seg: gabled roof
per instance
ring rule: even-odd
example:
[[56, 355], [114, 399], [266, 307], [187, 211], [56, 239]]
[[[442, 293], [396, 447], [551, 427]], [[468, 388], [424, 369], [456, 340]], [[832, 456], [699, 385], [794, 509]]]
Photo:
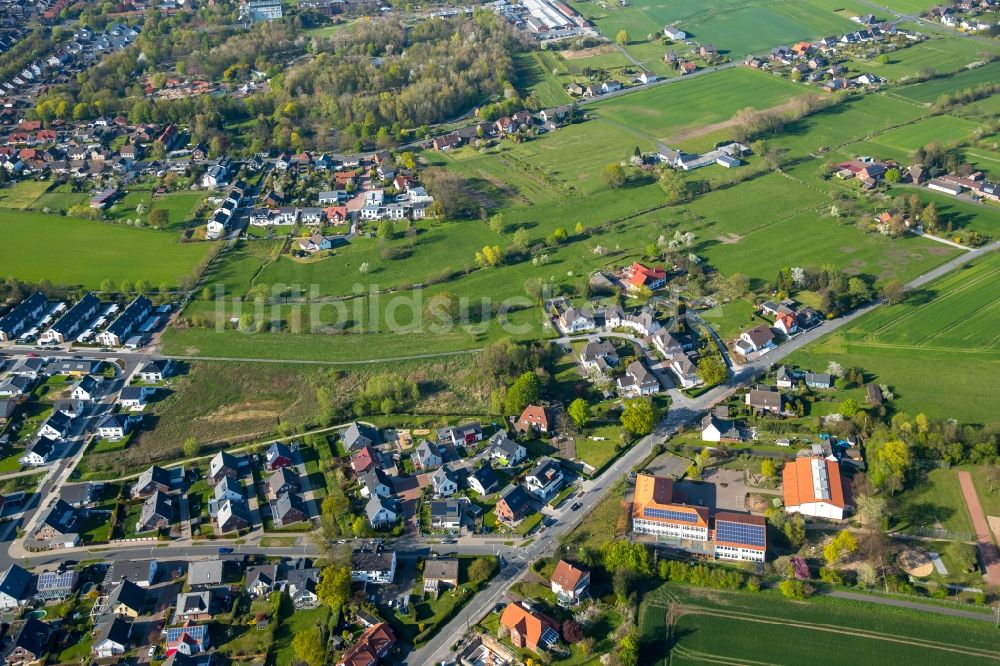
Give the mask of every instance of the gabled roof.
[[144, 501], [141, 512], [139, 521], [141, 525], [146, 526], [152, 521], [162, 518], [170, 521], [173, 514], [172, 504], [169, 496], [158, 490]]
[[561, 474], [561, 468], [558, 462], [551, 458], [543, 457], [528, 474], [527, 477], [532, 477], [537, 479], [541, 485], [547, 485], [553, 479]]
[[64, 535], [75, 533], [78, 521], [75, 509], [61, 499], [57, 499], [56, 501], [44, 515], [42, 518], [42, 524], [53, 529], [58, 533]]
[[230, 469], [238, 471], [239, 467], [238, 461], [235, 456], [225, 451], [220, 451], [210, 460], [210, 476], [215, 477], [226, 469]]
[[115, 616], [110, 621], [106, 621], [100, 625], [94, 639], [93, 646], [98, 646], [105, 641], [110, 641], [123, 647], [127, 648], [129, 644], [129, 638], [132, 626], [131, 622], [119, 616]]
[[382, 497], [374, 493], [366, 505], [366, 514], [371, 521], [378, 515], [380, 511], [384, 509], [396, 514], [398, 509], [394, 502], [388, 499]]
[[839, 467], [839, 463], [821, 458], [803, 457], [787, 462], [782, 471], [784, 499], [785, 507], [792, 507], [810, 503], [823, 502], [843, 509], [846, 505]]
[[350, 450], [356, 447], [359, 439], [364, 438], [374, 444], [382, 443], [382, 437], [378, 430], [370, 426], [357, 422], [353, 422], [345, 431], [343, 437], [347, 449]]
[[142, 489], [151, 484], [162, 485], [168, 487], [171, 485], [171, 475], [169, 471], [156, 465], [153, 465], [142, 473], [136, 483], [135, 488]]
[[362, 474], [359, 479], [366, 487], [370, 494], [374, 495], [379, 484], [386, 486], [392, 492], [393, 486], [388, 476], [380, 468], [373, 467]]
[[587, 573], [585, 570], [576, 567], [564, 560], [560, 560], [557, 565], [551, 578], [551, 582], [555, 583], [565, 590], [574, 590]]
[[17, 600], [26, 600], [32, 580], [31, 574], [17, 564], [11, 564], [0, 578], [0, 592]]
[[538, 405], [528, 405], [522, 413], [519, 419], [520, 422], [527, 423], [535, 425], [539, 425], [547, 429], [549, 422], [545, 408]]
[[294, 511], [300, 512], [305, 517], [307, 514], [306, 508], [302, 499], [297, 493], [289, 491], [279, 495], [275, 503], [275, 510], [276, 518], [282, 519]]
[[530, 505], [530, 497], [521, 485], [512, 485], [503, 491], [498, 501], [503, 501], [508, 507], [515, 517], [522, 514]]
[[557, 626], [552, 620], [541, 614], [528, 610], [516, 602], [510, 602], [504, 610], [500, 619], [501, 626], [508, 630], [516, 630], [524, 639], [527, 646], [536, 646], [540, 644], [542, 636], [547, 628], [557, 630]]
[[281, 467], [269, 476], [268, 481], [268, 485], [272, 493], [276, 494], [282, 487], [289, 486], [299, 488], [299, 475], [287, 467]]
[[142, 611], [146, 598], [144, 589], [129, 580], [123, 579], [113, 589], [109, 597], [107, 607], [112, 610], [119, 605], [124, 605], [128, 608], [138, 613]]
[[484, 464], [470, 475], [471, 478], [475, 478], [487, 494], [496, 489], [499, 482], [499, 477], [490, 464]]
[[46, 653], [48, 640], [51, 632], [51, 626], [33, 617], [29, 617], [21, 626], [13, 643], [13, 648], [21, 648], [37, 658]]

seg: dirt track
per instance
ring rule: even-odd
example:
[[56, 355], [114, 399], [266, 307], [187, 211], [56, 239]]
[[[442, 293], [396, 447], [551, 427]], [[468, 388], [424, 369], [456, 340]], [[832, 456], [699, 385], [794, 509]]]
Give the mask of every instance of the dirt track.
[[970, 474], [965, 471], [958, 471], [958, 476], [963, 495], [975, 530], [981, 558], [985, 569], [984, 580], [988, 585], [1000, 586], [1000, 555], [993, 541], [990, 528], [975, 489], [974, 483]]

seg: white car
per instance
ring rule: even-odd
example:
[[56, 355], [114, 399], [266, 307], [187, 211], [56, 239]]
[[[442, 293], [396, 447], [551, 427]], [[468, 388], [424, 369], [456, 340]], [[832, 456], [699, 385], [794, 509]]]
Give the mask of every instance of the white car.
[[156, 654], [157, 652], [157, 648], [155, 645], [151, 645], [148, 650], [147, 654], [149, 658], [153, 658]]

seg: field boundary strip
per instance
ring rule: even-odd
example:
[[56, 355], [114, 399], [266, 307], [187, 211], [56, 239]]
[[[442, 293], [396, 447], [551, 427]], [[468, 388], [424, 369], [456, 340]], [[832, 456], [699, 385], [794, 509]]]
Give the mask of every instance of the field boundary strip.
[[748, 614], [714, 608], [685, 605], [680, 605], [672, 609], [671, 615], [675, 620], [687, 615], [705, 615], [765, 624], [786, 626], [871, 639], [929, 648], [988, 659], [1000, 659], [1000, 651], [995, 651], [976, 648], [954, 646], [918, 638], [870, 631], [864, 629], [798, 621], [787, 618], [770, 619]]
[[[945, 347], [940, 347], [932, 344], [926, 345], [939, 336], [943, 335], [965, 323], [962, 319], [958, 319], [951, 324], [942, 328], [919, 341], [918, 344], [929, 349], [949, 349]], [[1000, 293], [993, 300], [977, 308], [976, 314], [981, 316], [985, 313], [997, 307], [1000, 303]], [[992, 346], [995, 338], [989, 341], [986, 347], [977, 347], [976, 350], [982, 350], [989, 351]]]

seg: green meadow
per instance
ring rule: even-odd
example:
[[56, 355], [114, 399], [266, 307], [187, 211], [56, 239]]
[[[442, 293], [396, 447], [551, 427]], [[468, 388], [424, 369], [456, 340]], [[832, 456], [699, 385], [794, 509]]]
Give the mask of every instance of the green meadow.
[[30, 212], [0, 211], [0, 225], [5, 241], [0, 247], [0, 272], [33, 282], [46, 279], [55, 284], [74, 285], [95, 289], [106, 278], [113, 281], [146, 279], [153, 287], [165, 282], [173, 286], [178, 285], [208, 253], [211, 243], [180, 243], [177, 235], [151, 230]]

